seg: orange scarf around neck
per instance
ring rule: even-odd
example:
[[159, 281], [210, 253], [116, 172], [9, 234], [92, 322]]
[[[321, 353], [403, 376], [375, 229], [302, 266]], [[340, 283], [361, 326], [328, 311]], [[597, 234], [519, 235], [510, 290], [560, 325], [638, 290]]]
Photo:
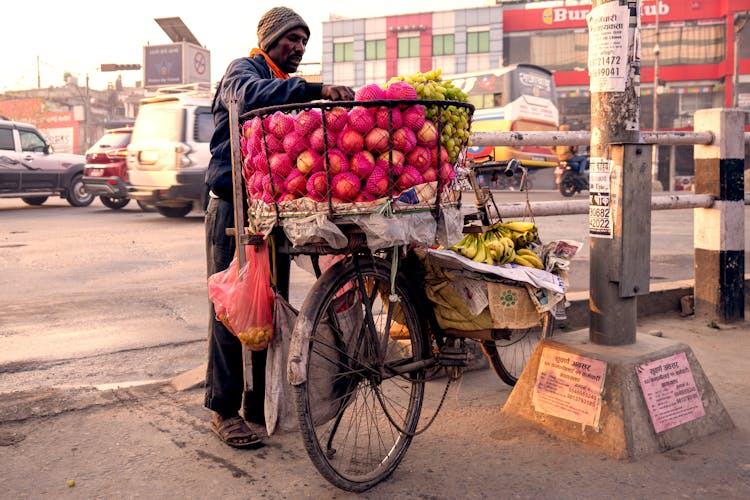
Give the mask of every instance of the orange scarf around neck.
[[276, 77], [282, 79], [286, 79], [290, 78], [290, 75], [282, 71], [273, 61], [268, 55], [267, 53], [258, 48], [253, 48], [250, 53], [251, 58], [259, 54], [263, 56], [273, 73]]

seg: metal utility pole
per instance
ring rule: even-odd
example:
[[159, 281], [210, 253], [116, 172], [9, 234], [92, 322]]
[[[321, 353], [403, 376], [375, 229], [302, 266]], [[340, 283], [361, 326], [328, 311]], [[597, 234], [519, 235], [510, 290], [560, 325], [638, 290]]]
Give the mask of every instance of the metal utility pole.
[[[659, 68], [660, 42], [659, 19], [660, 14], [661, 0], [656, 0], [655, 19], [655, 44], [653, 49], [654, 59], [653, 96], [653, 131], [658, 133], [658, 112]], [[659, 149], [658, 145], [654, 145], [652, 151], [652, 182], [654, 186], [659, 181]]]
[[84, 104], [84, 151], [90, 147], [89, 141], [90, 131], [89, 133], [90, 97], [90, 86], [89, 75], [90, 74], [86, 73], [85, 77], [86, 87], [85, 85]]
[[733, 49], [734, 53], [733, 62], [732, 97], [732, 108], [738, 108], [739, 66], [740, 34], [743, 29], [749, 20], [748, 16], [750, 13], [746, 11], [741, 13], [735, 13], [734, 26], [735, 27]]
[[[612, 153], [620, 146], [639, 142], [639, 113], [640, 67], [638, 40], [640, 2], [621, 0], [594, 0], [589, 23], [589, 68], [591, 95], [591, 130], [590, 229], [590, 339], [593, 343], [605, 345], [619, 345], [635, 343], [637, 311], [636, 293], [649, 292], [635, 287], [623, 293], [621, 283], [625, 278], [621, 260], [629, 254], [623, 243], [623, 223], [625, 218], [623, 208], [637, 203], [623, 199], [617, 184], [630, 172], [616, 168]], [[650, 244], [650, 227], [640, 228], [642, 234]], [[645, 171], [646, 180], [650, 181], [649, 171]], [[647, 151], [647, 146], [643, 145], [639, 152]], [[646, 204], [641, 210], [650, 212]]]

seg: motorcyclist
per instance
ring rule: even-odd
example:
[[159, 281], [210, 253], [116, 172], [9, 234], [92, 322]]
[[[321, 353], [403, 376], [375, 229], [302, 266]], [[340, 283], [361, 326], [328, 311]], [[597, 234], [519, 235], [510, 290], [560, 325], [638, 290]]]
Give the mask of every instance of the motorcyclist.
[[[578, 155], [578, 147], [574, 145], [557, 145], [552, 148], [560, 163], [564, 162], [571, 167], [571, 169], [581, 175], [584, 175], [585, 171], [588, 166], [588, 156]], [[567, 124], [561, 124], [559, 127], [559, 131], [570, 131], [570, 126]]]

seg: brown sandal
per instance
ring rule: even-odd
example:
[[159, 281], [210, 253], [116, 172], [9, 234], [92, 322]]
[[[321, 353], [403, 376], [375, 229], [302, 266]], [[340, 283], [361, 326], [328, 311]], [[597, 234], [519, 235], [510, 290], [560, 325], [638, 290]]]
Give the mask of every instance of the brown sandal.
[[262, 443], [261, 439], [251, 430], [243, 419], [239, 416], [224, 418], [213, 415], [211, 419], [211, 429], [223, 442], [230, 446], [237, 448], [250, 448], [259, 447]]

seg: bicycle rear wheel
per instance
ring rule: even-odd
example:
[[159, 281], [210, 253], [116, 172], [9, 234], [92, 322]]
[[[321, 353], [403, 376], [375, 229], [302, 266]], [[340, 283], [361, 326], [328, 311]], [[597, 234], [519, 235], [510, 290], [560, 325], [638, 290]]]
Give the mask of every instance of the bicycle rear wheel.
[[487, 356], [493, 369], [502, 380], [509, 385], [515, 385], [530, 357], [540, 340], [553, 335], [554, 325], [554, 316], [550, 313], [546, 313], [541, 320], [540, 325], [531, 328], [520, 330], [508, 330], [505, 338], [492, 341], [482, 341], [483, 350]]
[[296, 387], [297, 405], [301, 431], [306, 449], [315, 467], [332, 484], [347, 491], [362, 492], [387, 478], [402, 460], [416, 430], [423, 402], [426, 360], [431, 357], [409, 282], [399, 273], [395, 280], [395, 293], [400, 302], [388, 302], [391, 286], [390, 264], [376, 257], [354, 256], [336, 264], [321, 276], [310, 291], [302, 307], [297, 321], [307, 321], [311, 328], [307, 366], [307, 381]]

